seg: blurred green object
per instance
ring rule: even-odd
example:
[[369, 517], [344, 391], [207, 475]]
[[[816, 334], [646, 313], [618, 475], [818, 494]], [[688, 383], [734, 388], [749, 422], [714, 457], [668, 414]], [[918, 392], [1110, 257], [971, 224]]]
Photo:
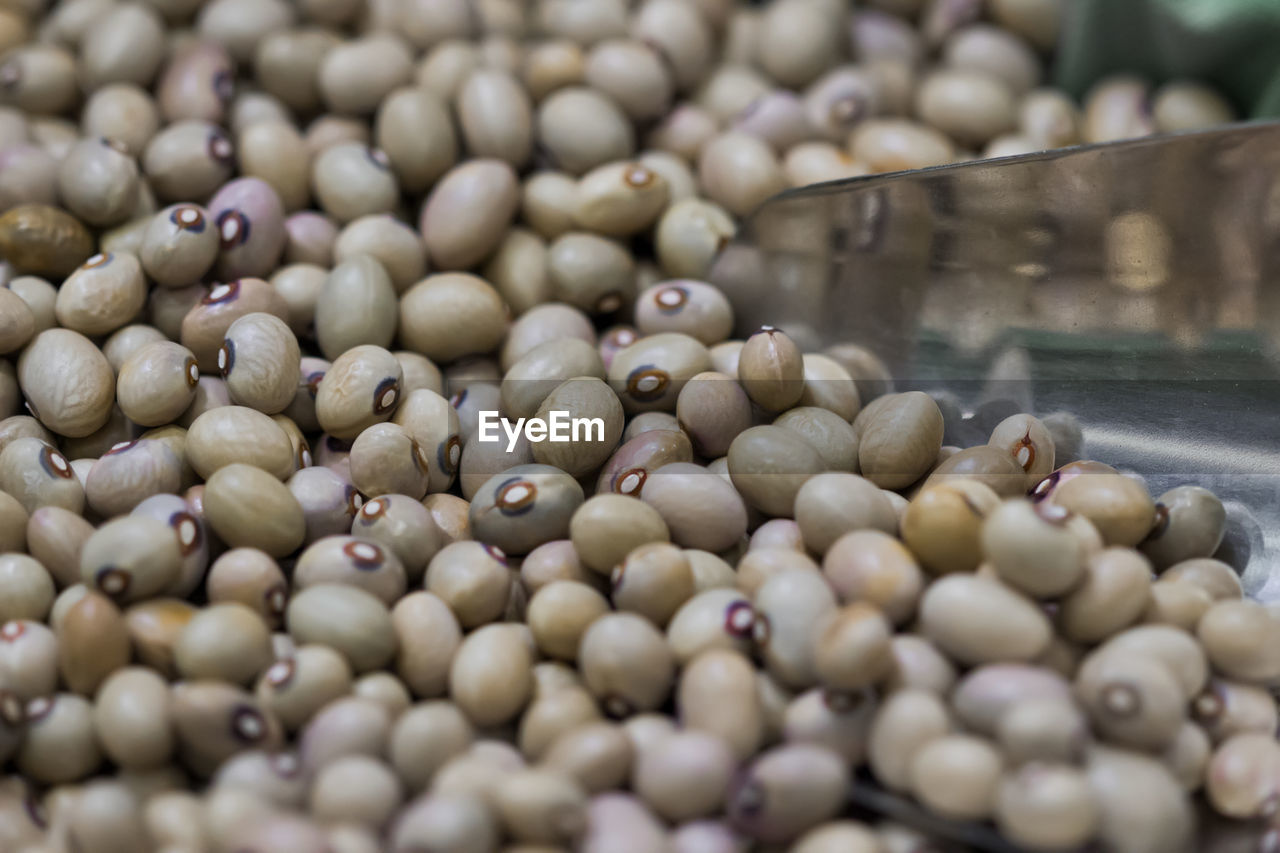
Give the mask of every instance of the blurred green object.
[[1143, 75], [1157, 84], [1174, 79], [1196, 79], [1214, 85], [1235, 104], [1243, 116], [1256, 119], [1280, 117], [1280, 0], [1066, 0], [1066, 11], [1055, 69], [1055, 84], [1082, 98], [1093, 84], [1106, 75], [1127, 72]]

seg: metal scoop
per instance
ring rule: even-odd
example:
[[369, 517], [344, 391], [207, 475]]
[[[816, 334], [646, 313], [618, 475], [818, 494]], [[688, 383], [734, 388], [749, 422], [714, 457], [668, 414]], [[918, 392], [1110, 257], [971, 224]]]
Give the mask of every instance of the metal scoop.
[[1280, 599], [1280, 123], [1268, 122], [832, 182], [783, 193], [760, 207], [716, 260], [711, 277], [733, 301], [740, 337], [767, 323], [785, 329], [808, 351], [848, 342], [867, 347], [887, 363], [898, 389], [938, 392], [968, 418], [947, 425], [983, 444], [994, 422], [1016, 411], [1072, 413], [1083, 427], [1082, 455], [1143, 475], [1154, 497], [1177, 485], [1196, 484], [1213, 490], [1228, 507], [1228, 533], [1218, 556], [1239, 569], [1247, 593], [1268, 602]]
[[[1280, 123], [1261, 123], [840, 181], [786, 192], [761, 206], [717, 259], [711, 277], [733, 302], [740, 338], [767, 324], [783, 328], [808, 352], [845, 343], [861, 344], [886, 362], [898, 390], [922, 389], [949, 403], [948, 440], [984, 443], [993, 424], [1013, 412], [1067, 412], [1079, 419], [1084, 445], [1075, 453], [1143, 475], [1153, 496], [1180, 484], [1199, 484], [1216, 492], [1228, 509], [1228, 534], [1217, 556], [1238, 568], [1247, 593], [1265, 602], [1280, 601]], [[849, 794], [855, 811], [893, 819], [936, 839], [938, 850], [1016, 851], [988, 826], [946, 821], [860, 777]], [[1267, 828], [1226, 824], [1204, 813], [1194, 850], [1257, 851]]]

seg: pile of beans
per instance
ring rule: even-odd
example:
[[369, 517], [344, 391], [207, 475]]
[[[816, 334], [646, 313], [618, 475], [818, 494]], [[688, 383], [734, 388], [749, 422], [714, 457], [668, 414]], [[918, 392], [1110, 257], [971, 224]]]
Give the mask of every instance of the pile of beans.
[[[844, 804], [857, 773], [947, 819], [985, 822], [1025, 849], [1169, 853], [1193, 844], [1197, 803], [1231, 819], [1271, 818], [1280, 804], [1280, 747], [1271, 685], [1280, 683], [1280, 621], [1216, 558], [1227, 514], [1216, 496], [1190, 483], [1154, 497], [1138, 478], [1081, 456], [1081, 429], [1071, 416], [1006, 412], [982, 425], [924, 392], [898, 390], [878, 357], [852, 341], [807, 353], [780, 327], [735, 339], [731, 302], [703, 278], [742, 216], [788, 185], [1217, 124], [1232, 117], [1225, 100], [1196, 82], [1103, 81], [1081, 106], [1043, 83], [1064, 0], [834, 0], [62, 0], [0, 0], [0, 639], [0, 850], [24, 853], [481, 853], [489, 851], [904, 853], [932, 849], [920, 832], [888, 820], [856, 819]], [[481, 412], [542, 419], [557, 410], [602, 425], [569, 441], [480, 441]]]

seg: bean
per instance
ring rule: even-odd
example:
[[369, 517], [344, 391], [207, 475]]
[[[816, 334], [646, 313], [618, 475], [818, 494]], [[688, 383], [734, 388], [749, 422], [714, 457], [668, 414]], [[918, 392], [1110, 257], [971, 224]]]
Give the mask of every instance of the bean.
[[65, 280], [55, 302], [55, 314], [59, 323], [66, 328], [88, 335], [102, 335], [116, 330], [135, 317], [145, 304], [146, 288], [141, 265], [136, 256], [129, 252], [106, 252], [92, 256]]
[[56, 444], [56, 437], [34, 418], [26, 415], [13, 415], [0, 422], [0, 452], [14, 441], [20, 438], [31, 437], [39, 439], [51, 445]]
[[1154, 503], [1143, 486], [1132, 479], [1119, 474], [1097, 473], [1060, 480], [1048, 499], [1067, 509], [1085, 516], [1092, 522], [1108, 545], [1136, 546], [1149, 534], [1155, 523]]
[[701, 149], [698, 160], [699, 179], [711, 200], [736, 216], [745, 217], [769, 197], [783, 190], [786, 184], [780, 163], [768, 144], [753, 136], [735, 131], [722, 134], [708, 141]]
[[1175, 581], [1157, 581], [1149, 584], [1149, 600], [1141, 618], [1146, 623], [1172, 625], [1192, 633], [1200, 619], [1213, 603], [1213, 599], [1203, 589], [1188, 583], [1179, 583]]
[[445, 543], [469, 538], [469, 526], [468, 505], [466, 501], [453, 495], [429, 494], [423, 501], [423, 505], [428, 509], [444, 537]]
[[925, 473], [935, 458], [942, 442], [943, 422], [940, 410], [931, 398], [920, 392], [908, 392], [891, 398], [873, 410], [864, 409], [865, 423], [859, 432], [859, 465], [864, 476], [883, 488], [899, 488], [909, 485]]
[[377, 669], [390, 661], [396, 650], [397, 644], [391, 617], [384, 604], [371, 594], [347, 585], [321, 583], [294, 594], [286, 611], [286, 621], [291, 636], [301, 643], [319, 643], [332, 647], [343, 655], [356, 673]]
[[[1086, 769], [1100, 817], [1098, 837], [1105, 843], [1121, 846], [1157, 844], [1163, 848], [1171, 845], [1176, 846], [1189, 833], [1188, 798], [1171, 775], [1156, 759], [1133, 752], [1100, 748], [1091, 753]], [[1144, 795], [1139, 803], [1126, 793], [1138, 790], [1134, 785], [1141, 785]]]
[[392, 550], [404, 566], [408, 580], [413, 582], [420, 578], [430, 560], [440, 549], [442, 540], [440, 531], [425, 508], [416, 500], [411, 500], [408, 496], [391, 494], [365, 502], [356, 515], [351, 527], [352, 535], [378, 542]]
[[589, 499], [576, 510], [570, 521], [569, 533], [577, 558], [594, 571], [607, 575], [635, 548], [648, 543], [669, 541], [668, 527], [660, 513], [647, 504], [628, 496], [613, 494], [602, 494]]
[[619, 726], [601, 721], [577, 726], [558, 737], [543, 754], [542, 765], [549, 769], [556, 770], [572, 778], [590, 795], [619, 787], [629, 777], [635, 749]]
[[1275, 641], [1280, 633], [1280, 625], [1264, 606], [1252, 601], [1223, 600], [1213, 603], [1201, 618], [1196, 628], [1196, 635], [1214, 668], [1229, 677], [1247, 681], [1267, 682], [1277, 677], [1277, 661], [1273, 660]]
[[182, 287], [198, 279], [211, 268], [217, 256], [219, 244], [219, 236], [207, 211], [195, 205], [174, 205], [154, 215], [149, 221], [143, 234], [139, 255], [143, 270], [161, 286]]
[[362, 494], [373, 497], [389, 494], [406, 494], [419, 500], [425, 495], [428, 485], [429, 463], [424, 457], [424, 449], [399, 425], [392, 423], [374, 424], [361, 433], [352, 444], [350, 455], [350, 469], [352, 482]]
[[920, 616], [925, 634], [956, 660], [969, 665], [1002, 661], [1032, 660], [1045, 650], [1050, 637], [1049, 622], [1032, 602], [996, 581], [958, 574], [939, 579], [925, 591], [920, 601]]
[[957, 480], [925, 488], [910, 502], [901, 519], [901, 533], [903, 541], [925, 568], [935, 574], [972, 571], [977, 568], [984, 554], [982, 535], [990, 516], [1000, 505], [997, 495], [982, 483], [966, 479]]
[[497, 69], [477, 68], [467, 76], [457, 93], [458, 121], [468, 149], [474, 157], [490, 157], [505, 161], [518, 168], [528, 160], [532, 150], [533, 110], [528, 93], [522, 88], [512, 74]]
[[0, 488], [19, 502], [25, 512], [30, 514], [42, 507], [58, 507], [78, 514], [82, 512], [84, 504], [84, 491], [68, 460], [50, 444], [38, 438], [25, 437], [12, 440], [0, 454]]
[[152, 597], [166, 589], [176, 578], [183, 557], [178, 542], [166, 523], [146, 516], [124, 516], [107, 522], [86, 539], [80, 554], [80, 575], [84, 583], [120, 602], [129, 603]]
[[1151, 565], [1136, 553], [1127, 548], [1108, 548], [1088, 558], [1082, 583], [1062, 600], [1059, 615], [1059, 630], [1075, 642], [1092, 643], [1107, 638], [1137, 621], [1152, 596]]
[[668, 275], [679, 278], [700, 278], [707, 274], [715, 257], [728, 243], [735, 233], [735, 225], [727, 211], [715, 203], [696, 198], [674, 200], [662, 214], [657, 224], [655, 234], [655, 249], [663, 271]]
[[1204, 688], [1208, 675], [1208, 664], [1205, 651], [1188, 633], [1166, 626], [1149, 625], [1130, 628], [1109, 639], [1102, 649], [1133, 653], [1142, 656], [1153, 657], [1165, 664], [1181, 683], [1186, 696], [1194, 696]]
[[641, 41], [619, 38], [601, 40], [593, 46], [583, 61], [579, 79], [566, 80], [563, 85], [584, 82], [616, 101], [633, 121], [640, 121], [659, 118], [668, 111], [674, 88], [672, 77], [658, 50]]
[[1160, 576], [1162, 580], [1185, 582], [1203, 589], [1213, 600], [1230, 599], [1239, 599], [1243, 595], [1238, 574], [1228, 565], [1218, 560], [1203, 558], [1196, 558], [1178, 563], [1164, 571]]
[[756, 613], [754, 635], [768, 671], [786, 686], [798, 689], [811, 686], [818, 681], [815, 656], [817, 639], [812, 628], [836, 612], [837, 607], [834, 595], [818, 571], [790, 569], [781, 571], [764, 580], [753, 593], [753, 603]]
[[242, 89], [234, 94], [230, 106], [229, 128], [236, 134], [254, 123], [279, 120], [288, 121], [291, 117], [288, 109], [282, 100], [269, 93], [254, 89]]
[[1212, 678], [1204, 691], [1192, 699], [1190, 710], [1193, 719], [1215, 743], [1244, 732], [1273, 732], [1278, 715], [1275, 703], [1264, 688], [1219, 678]]
[[272, 314], [256, 312], [241, 316], [230, 325], [218, 354], [218, 366], [226, 383], [229, 396], [234, 404], [249, 407], [268, 414], [274, 414], [284, 410], [292, 401], [300, 379], [300, 354], [297, 340], [285, 322]]
[[685, 462], [672, 462], [652, 470], [640, 485], [639, 498], [658, 511], [673, 541], [685, 547], [717, 552], [725, 550], [738, 542], [747, 530], [748, 518], [746, 506], [731, 485], [702, 467]]
[[286, 485], [297, 500], [304, 514], [306, 529], [305, 541], [309, 544], [325, 537], [344, 533], [352, 528], [352, 521], [362, 507], [363, 498], [349, 480], [331, 469], [317, 466], [300, 469], [286, 481]]
[[640, 162], [626, 161], [605, 164], [588, 172], [578, 180], [574, 222], [580, 228], [609, 236], [624, 237], [649, 229], [666, 207], [670, 196], [669, 184], [662, 175]]
[[268, 628], [259, 615], [245, 605], [231, 602], [212, 605], [199, 611], [183, 630], [174, 648], [175, 662], [181, 675], [188, 679], [210, 678], [246, 686], [270, 665], [272, 658]]
[[344, 352], [333, 362], [320, 381], [316, 393], [316, 417], [322, 429], [337, 438], [353, 439], [365, 428], [390, 419], [401, 400], [402, 369], [393, 355], [383, 348], [371, 345], [360, 345]]
[[[43, 506], [27, 517], [26, 525], [27, 551], [45, 566], [61, 589], [76, 584], [79, 579], [79, 551], [88, 537], [93, 533], [93, 526], [76, 513], [59, 506]], [[12, 497], [5, 493], [13, 503], [10, 507], [10, 513], [21, 506]]]
[[727, 809], [730, 820], [753, 838], [765, 843], [780, 843], [792, 840], [815, 826], [833, 818], [839, 809], [844, 793], [844, 770], [837, 756], [825, 749], [807, 744], [793, 744], [774, 748], [756, 758], [741, 778], [735, 782], [728, 796]]
[[277, 627], [283, 619], [288, 587], [285, 577], [276, 561], [263, 552], [248, 548], [239, 548], [226, 551], [210, 566], [206, 583], [210, 603], [238, 603], [251, 609], [271, 628]]
[[345, 756], [356, 755], [380, 756], [385, 752], [392, 724], [389, 714], [381, 704], [369, 699], [348, 696], [329, 703], [312, 718], [302, 733], [298, 747], [303, 766], [308, 772], [313, 773]]
[[468, 629], [499, 620], [506, 605], [512, 580], [505, 555], [495, 549], [473, 541], [451, 543], [442, 548], [428, 564], [425, 577], [425, 589], [448, 605], [463, 627]]
[[749, 505], [771, 516], [790, 518], [793, 514], [798, 493], [808, 479], [823, 470], [822, 458], [811, 446], [793, 432], [779, 426], [757, 426], [744, 431], [733, 440], [728, 453], [728, 469], [733, 484]]
[[1229, 103], [1207, 86], [1189, 81], [1172, 81], [1162, 86], [1156, 91], [1151, 108], [1153, 118], [1157, 128], [1162, 132], [1172, 132], [1202, 129], [1216, 125], [1231, 123], [1234, 119], [1234, 112]]
[[552, 171], [540, 171], [529, 176], [522, 185], [520, 218], [529, 224], [532, 229], [545, 239], [551, 240], [572, 229], [574, 208], [576, 204], [576, 180], [568, 174]]
[[1077, 692], [1096, 729], [1110, 741], [1139, 748], [1156, 749], [1166, 747], [1176, 735], [1185, 718], [1185, 695], [1174, 674], [1159, 661], [1133, 654], [1126, 654], [1112, 650], [1090, 656], [1081, 666], [1076, 678]]
[[720, 809], [730, 784], [734, 758], [726, 743], [713, 735], [694, 731], [676, 733], [660, 742], [655, 750], [640, 753], [635, 764], [632, 783], [636, 791], [659, 815], [674, 823], [713, 815]]
[[412, 802], [397, 820], [390, 836], [391, 850], [395, 853], [408, 853], [423, 846], [439, 846], [445, 849], [466, 849], [464, 845], [479, 845], [478, 849], [497, 846], [500, 837], [498, 824], [482, 800], [477, 796], [457, 794], [443, 794], [420, 798]]
[[804, 384], [802, 356], [798, 347], [785, 333], [772, 327], [764, 327], [745, 342], [739, 357], [738, 377], [751, 400], [769, 411], [782, 411], [796, 404], [803, 393]]
[[668, 543], [653, 542], [633, 549], [613, 570], [611, 578], [613, 586], [611, 597], [614, 605], [619, 611], [638, 613], [663, 628], [679, 607], [693, 595], [695, 590], [691, 566], [681, 549]]
[[410, 792], [418, 792], [428, 787], [436, 771], [452, 757], [462, 754], [472, 743], [474, 732], [464, 716], [452, 702], [432, 701], [418, 704], [406, 710], [396, 721], [391, 733], [388, 749], [390, 762]]
[[1000, 786], [995, 807], [995, 818], [1002, 832], [1018, 843], [1034, 847], [1067, 848], [1086, 843], [1095, 833], [1099, 819], [1098, 810], [1086, 776], [1074, 768], [1050, 765], [1032, 765], [1007, 774]]
[[496, 248], [518, 205], [518, 186], [514, 170], [505, 162], [492, 159], [480, 159], [455, 168], [442, 177], [429, 196], [422, 210], [420, 228], [424, 235], [429, 256], [438, 267], [445, 269], [464, 269], [482, 260]]
[[1211, 557], [1221, 543], [1225, 527], [1226, 514], [1219, 499], [1206, 489], [1193, 486], [1181, 486], [1164, 493], [1156, 501], [1155, 526], [1139, 547], [1160, 570], [1188, 560]]
[[842, 602], [866, 600], [882, 609], [888, 617], [898, 624], [905, 622], [914, 611], [923, 585], [923, 574], [911, 553], [889, 534], [876, 529], [865, 529], [842, 535], [826, 550], [822, 569]]
[[891, 172], [946, 164], [952, 162], [956, 155], [954, 145], [948, 136], [928, 126], [905, 119], [891, 118], [876, 118], [860, 123], [850, 138], [850, 150], [855, 159], [865, 164], [872, 173]]
[[194, 198], [206, 198], [230, 177], [234, 151], [234, 144], [217, 125], [198, 120], [183, 120], [164, 127], [153, 136], [142, 153], [141, 162], [142, 171], [159, 199], [169, 202], [179, 202]]
[[185, 454], [187, 460], [199, 475], [207, 479], [223, 467], [234, 464], [252, 466], [282, 481], [295, 471], [295, 456], [289, 437], [281, 427], [267, 416], [248, 407], [225, 405], [208, 410], [193, 420], [187, 433]]
[[2, 67], [6, 81], [4, 102], [25, 112], [40, 115], [55, 115], [64, 111], [75, 103], [78, 89], [76, 56], [59, 45], [25, 44], [7, 52]]
[[282, 735], [278, 721], [249, 695], [239, 688], [215, 681], [182, 682], [172, 689], [172, 711], [180, 755], [184, 763], [197, 775], [208, 776], [218, 765], [237, 752], [252, 748], [271, 749], [280, 745]]
[[401, 784], [392, 771], [383, 762], [367, 756], [353, 755], [338, 759], [324, 767], [313, 782], [309, 797], [309, 807], [312, 817], [327, 823], [347, 822], [379, 828], [389, 821], [402, 800]]
[[296, 211], [306, 206], [311, 196], [311, 156], [304, 139], [297, 129], [285, 121], [267, 120], [256, 122], [240, 130], [234, 142], [242, 174], [262, 180], [274, 189], [286, 211]]
[[782, 723], [782, 736], [786, 742], [817, 745], [833, 751], [847, 761], [860, 763], [865, 760], [868, 733], [878, 703], [868, 691], [846, 692], [814, 688], [792, 698], [786, 706]]
[[1058, 507], [1017, 500], [1006, 502], [994, 510], [983, 525], [981, 538], [984, 556], [993, 566], [1002, 579], [1026, 593], [1038, 597], [1055, 597], [1070, 591], [1087, 578], [1088, 545], [1067, 527], [1072, 515]]
[[888, 675], [892, 662], [890, 643], [891, 624], [879, 610], [873, 606], [858, 602], [841, 608], [823, 627], [815, 641], [814, 659], [816, 672], [821, 682], [830, 690], [855, 691], [879, 682]]
[[1060, 10], [1051, 4], [1021, 0], [993, 0], [991, 11], [994, 19], [1001, 25], [1031, 41], [1034, 45], [1042, 50], [1049, 49], [1055, 43], [1061, 20]]
[[54, 632], [39, 621], [16, 619], [7, 621], [0, 626], [0, 687], [8, 701], [15, 698], [25, 701], [54, 693], [57, 687], [59, 672], [58, 664], [59, 644]]
[[[549, 302], [532, 306], [514, 320], [503, 343], [501, 353], [501, 367], [505, 372], [538, 346], [557, 339], [572, 339], [584, 341], [594, 346], [596, 342], [596, 332], [587, 315], [579, 309], [560, 303]], [[515, 234], [528, 233], [514, 228], [508, 238]]]
[[291, 215], [285, 219], [286, 242], [282, 262], [288, 264], [308, 264], [328, 266], [332, 260], [332, 248], [338, 232], [338, 227], [331, 217], [311, 211], [302, 211]]
[[102, 427], [110, 416], [113, 388], [110, 366], [101, 352], [84, 336], [66, 329], [50, 329], [37, 335], [23, 351], [17, 363], [18, 380], [32, 412], [45, 426], [58, 433], [70, 437], [84, 437]]
[[[674, 663], [663, 636], [649, 621], [638, 615], [629, 613], [611, 613], [596, 619], [583, 635], [579, 650], [579, 666], [588, 687], [611, 715], [618, 716], [655, 709], [660, 706], [670, 692]], [[618, 649], [629, 649], [625, 656], [618, 656]]]
[[87, 139], [74, 144], [59, 166], [58, 177], [59, 194], [69, 211], [87, 224], [98, 227], [105, 227], [119, 224], [127, 219], [136, 204], [139, 190], [137, 165], [132, 157], [103, 140]]
[[413, 286], [401, 296], [399, 333], [402, 343], [412, 351], [419, 352], [438, 363], [453, 361], [463, 356], [492, 351], [501, 340], [506, 328], [506, 310], [499, 295], [487, 282], [473, 275], [462, 273], [443, 273], [427, 277]]
[[257, 681], [256, 695], [259, 702], [277, 716], [286, 730], [295, 732], [332, 700], [345, 695], [351, 687], [352, 677], [350, 668], [343, 656], [327, 646], [315, 645], [301, 645], [291, 657], [279, 659], [264, 671]]
[[517, 627], [509, 625], [485, 625], [467, 636], [459, 647], [449, 672], [450, 694], [472, 723], [478, 726], [498, 725], [515, 717], [528, 701], [531, 684], [531, 661], [530, 651]]
[[288, 317], [287, 303], [271, 287], [267, 282], [256, 278], [243, 278], [215, 286], [182, 318], [180, 338], [182, 344], [193, 352], [202, 371], [213, 372], [217, 371], [217, 354], [230, 327], [237, 319], [252, 313], [265, 312], [283, 320]]
[[56, 323], [56, 319], [54, 306], [56, 301], [56, 289], [47, 281], [35, 276], [17, 276], [10, 280], [6, 288], [21, 298], [26, 304], [33, 317], [32, 336], [53, 327]]
[[534, 119], [536, 140], [547, 152], [552, 162], [570, 174], [581, 175], [601, 164], [630, 157], [635, 147], [634, 131], [626, 113], [603, 93], [583, 86], [568, 86], [553, 92], [538, 105]]
[[1211, 803], [1218, 812], [1230, 817], [1243, 818], [1269, 815], [1274, 808], [1277, 774], [1280, 770], [1280, 755], [1272, 738], [1259, 734], [1239, 734], [1220, 744], [1212, 755], [1206, 778], [1208, 795]]
[[106, 519], [128, 513], [150, 496], [176, 493], [181, 487], [182, 462], [169, 446], [157, 439], [140, 439], [116, 445], [94, 463], [84, 481], [85, 496], [90, 509]]
[[447, 687], [450, 667], [462, 637], [462, 630], [456, 617], [443, 600], [429, 592], [410, 593], [400, 600], [390, 612], [399, 647], [395, 663], [395, 671], [417, 697], [426, 698], [443, 695]]
[[196, 42], [175, 52], [162, 73], [156, 87], [157, 100], [166, 120], [170, 122], [185, 119], [190, 119], [221, 123], [234, 93], [235, 71], [231, 58], [221, 45], [205, 42]]
[[733, 585], [745, 593], [753, 596], [764, 582], [775, 576], [794, 569], [809, 571], [819, 571], [819, 565], [805, 553], [784, 547], [766, 547], [749, 551], [739, 558]]
[[171, 760], [174, 748], [174, 734], [169, 717], [170, 699], [166, 682], [151, 670], [141, 667], [127, 667], [115, 671], [101, 686], [93, 708], [94, 728], [106, 756], [123, 768], [144, 769], [163, 766]]
[[569, 532], [571, 518], [585, 498], [581, 487], [562, 470], [547, 465], [526, 465], [509, 469], [491, 478], [481, 488], [470, 508], [470, 528], [479, 540], [513, 554], [525, 554], [548, 541], [565, 538]]
[[817, 554], [827, 554], [837, 541], [846, 534], [859, 530], [877, 530], [892, 534], [897, 532], [897, 517], [881, 490], [865, 479], [853, 474], [832, 471], [811, 477], [797, 492], [795, 503], [795, 516], [804, 544]]
[[594, 620], [608, 611], [609, 607], [606, 599], [588, 585], [569, 580], [552, 582], [539, 589], [530, 600], [527, 617], [535, 641], [542, 652], [563, 660], [575, 661], [582, 634]]
[[286, 486], [267, 471], [244, 463], [234, 462], [216, 469], [208, 478], [203, 500], [205, 517], [212, 529], [228, 544], [234, 547], [256, 547], [275, 557], [285, 556], [297, 549], [305, 539], [305, 521], [301, 507]]
[[[581, 339], [572, 338], [548, 341], [532, 348], [506, 371], [502, 383], [502, 407], [506, 414], [519, 418], [528, 418], [535, 415], [549, 396], [563, 383], [576, 377], [588, 377], [603, 378], [605, 372], [598, 353], [592, 344]], [[612, 419], [618, 428], [615, 432], [620, 436], [622, 416], [619, 410]]]
[[988, 817], [994, 810], [1003, 763], [1000, 754], [988, 741], [968, 735], [952, 734], [936, 738], [921, 746], [912, 757], [909, 771], [911, 790], [931, 811], [955, 819], [978, 819]]
[[596, 573], [582, 565], [572, 542], [568, 540], [554, 540], [534, 549], [520, 562], [520, 582], [531, 597], [544, 586], [558, 580], [569, 580], [582, 582], [597, 588], [603, 587], [603, 575]]
[[177, 637], [196, 612], [196, 608], [182, 600], [170, 598], [157, 598], [131, 605], [125, 612], [126, 627], [139, 661], [169, 678], [177, 678], [172, 649]]
[[100, 765], [102, 756], [94, 735], [92, 718], [93, 706], [88, 700], [72, 693], [58, 693], [30, 700], [25, 710], [26, 730], [24, 740], [15, 757], [15, 763], [20, 772], [35, 781], [51, 785], [71, 783], [88, 777]]
[[1084, 115], [1080, 133], [1084, 142], [1102, 142], [1141, 137], [1154, 132], [1155, 128], [1149, 108], [1149, 88], [1146, 82], [1130, 75], [1117, 75], [1100, 79], [1084, 97]]

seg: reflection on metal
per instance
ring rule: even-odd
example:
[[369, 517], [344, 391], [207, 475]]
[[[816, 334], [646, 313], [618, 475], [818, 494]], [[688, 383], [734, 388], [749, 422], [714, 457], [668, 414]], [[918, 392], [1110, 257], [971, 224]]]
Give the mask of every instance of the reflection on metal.
[[1180, 483], [1200, 483], [1250, 510], [1243, 532], [1223, 552], [1238, 563], [1250, 594], [1280, 601], [1280, 535], [1280, 122], [1254, 124], [843, 181], [783, 193], [753, 215], [717, 262], [711, 276], [732, 299], [742, 337], [766, 322], [793, 332], [805, 347], [856, 343], [875, 351], [889, 366], [899, 389], [948, 390], [971, 410], [999, 395], [1042, 413], [1069, 410], [1085, 424], [1085, 454], [1143, 474], [1155, 494]]

